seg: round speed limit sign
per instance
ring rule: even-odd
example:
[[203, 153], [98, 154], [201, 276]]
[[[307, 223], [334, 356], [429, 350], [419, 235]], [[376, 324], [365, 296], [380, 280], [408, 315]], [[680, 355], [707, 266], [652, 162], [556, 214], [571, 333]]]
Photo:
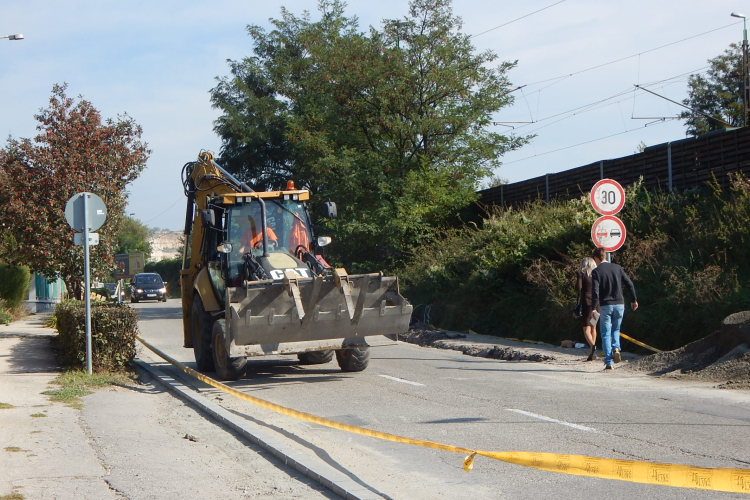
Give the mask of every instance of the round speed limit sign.
[[593, 186], [590, 195], [590, 200], [593, 207], [600, 215], [613, 215], [619, 212], [623, 207], [625, 200], [625, 194], [621, 185], [616, 181], [609, 179], [602, 179]]

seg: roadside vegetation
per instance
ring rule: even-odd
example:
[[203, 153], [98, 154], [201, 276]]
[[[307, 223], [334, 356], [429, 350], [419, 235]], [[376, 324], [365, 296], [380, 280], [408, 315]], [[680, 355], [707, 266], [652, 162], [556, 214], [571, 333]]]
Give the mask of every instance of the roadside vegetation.
[[26, 315], [27, 311], [22, 306], [23, 301], [27, 298], [29, 290], [31, 276], [28, 268], [24, 266], [9, 266], [0, 262], [0, 325], [4, 324], [8, 324]]
[[[597, 217], [586, 196], [569, 201], [533, 202], [518, 208], [492, 209], [482, 223], [445, 231], [442, 237], [414, 252], [400, 273], [406, 294], [417, 307], [415, 316], [446, 328], [557, 343], [563, 339], [580, 339], [580, 323], [572, 318], [572, 309], [576, 299], [574, 280], [579, 261], [593, 250], [589, 229]], [[750, 308], [750, 181], [738, 175], [732, 181], [730, 189], [724, 192], [714, 183], [705, 188], [672, 193], [650, 192], [637, 185], [627, 188], [627, 204], [619, 215], [628, 230], [626, 243], [614, 256], [614, 262], [621, 264], [635, 283], [640, 306], [638, 312], [626, 311], [622, 331], [660, 349], [674, 349], [717, 330], [722, 319], [732, 313]]]
[[82, 406], [81, 398], [86, 395], [91, 394], [93, 389], [114, 385], [127, 386], [132, 385], [133, 380], [129, 374], [122, 372], [117, 372], [113, 373], [109, 372], [95, 373], [89, 376], [85, 371], [77, 370], [72, 370], [59, 375], [52, 383], [60, 386], [59, 388], [46, 391], [41, 394], [49, 396], [50, 401], [63, 403], [74, 408], [80, 409]]

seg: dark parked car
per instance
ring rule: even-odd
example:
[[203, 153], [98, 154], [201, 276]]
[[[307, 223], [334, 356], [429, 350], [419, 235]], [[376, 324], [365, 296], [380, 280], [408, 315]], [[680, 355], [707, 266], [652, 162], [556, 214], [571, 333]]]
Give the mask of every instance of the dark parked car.
[[136, 275], [130, 280], [131, 290], [131, 302], [136, 303], [142, 300], [148, 300], [167, 301], [167, 294], [165, 284], [159, 274], [155, 273], [141, 273]]
[[[117, 294], [116, 292], [118, 284], [116, 283], [104, 283], [103, 286], [105, 288], [109, 291], [111, 299], [114, 300], [118, 300]], [[122, 288], [120, 291], [120, 296], [124, 301], [125, 295], [124, 291]]]

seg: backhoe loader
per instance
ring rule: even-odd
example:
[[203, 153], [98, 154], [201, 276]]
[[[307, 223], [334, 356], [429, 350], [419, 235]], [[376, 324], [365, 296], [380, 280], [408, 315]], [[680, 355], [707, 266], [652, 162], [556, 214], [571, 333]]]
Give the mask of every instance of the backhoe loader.
[[[196, 161], [186, 163], [181, 174], [187, 201], [185, 228], [185, 245], [181, 278], [184, 347], [193, 349], [199, 371], [215, 371], [222, 380], [234, 380], [241, 376], [249, 357], [269, 355], [297, 355], [301, 364], [323, 364], [336, 357], [340, 369], [347, 372], [363, 371], [369, 363], [369, 347], [393, 344], [408, 328], [412, 306], [399, 292], [398, 279], [378, 273], [349, 275], [343, 268], [331, 269], [322, 254], [322, 248], [332, 241], [328, 236], [314, 237], [308, 208], [309, 190], [295, 188], [290, 180], [284, 190], [257, 192], [220, 167], [209, 152], [201, 152]], [[336, 217], [336, 204], [327, 201], [324, 216]]]

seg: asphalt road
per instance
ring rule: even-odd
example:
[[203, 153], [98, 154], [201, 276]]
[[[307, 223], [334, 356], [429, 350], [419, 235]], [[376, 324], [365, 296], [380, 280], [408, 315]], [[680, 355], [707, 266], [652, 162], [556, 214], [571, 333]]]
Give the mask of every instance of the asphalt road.
[[[335, 420], [393, 434], [474, 449], [493, 451], [535, 451], [685, 464], [703, 467], [750, 468], [750, 392], [712, 389], [708, 384], [661, 380], [622, 371], [592, 372], [549, 363], [509, 362], [465, 356], [458, 352], [402, 344], [374, 349], [368, 370], [357, 374], [342, 373], [334, 361], [325, 365], [298, 367], [295, 356], [252, 359], [245, 377], [228, 385], [251, 395], [291, 408]], [[402, 499], [569, 498], [744, 498], [748, 496], [580, 477], [541, 471], [478, 457], [470, 474], [462, 470], [462, 455], [374, 439], [295, 420], [246, 403], [200, 383], [194, 383], [207, 396], [248, 419], [279, 431], [292, 445], [331, 465], [385, 498]], [[180, 300], [135, 305], [141, 316], [139, 326], [143, 337], [175, 358], [195, 368], [191, 349], [183, 349]], [[142, 359], [157, 358], [142, 351]]]

